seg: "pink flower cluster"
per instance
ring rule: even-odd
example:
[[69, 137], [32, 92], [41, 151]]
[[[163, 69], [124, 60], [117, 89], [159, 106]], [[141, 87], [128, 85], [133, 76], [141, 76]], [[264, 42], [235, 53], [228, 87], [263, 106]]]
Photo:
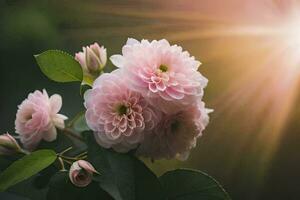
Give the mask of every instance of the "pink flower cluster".
[[119, 68], [111, 73], [106, 73], [97, 78], [93, 85], [93, 88], [85, 93], [86, 120], [89, 126], [94, 132], [95, 137], [98, 144], [105, 148], [112, 148], [119, 152], [127, 152], [133, 149], [137, 149], [137, 155], [158, 159], [164, 158], [169, 159], [173, 158], [184, 159], [188, 157], [190, 151], [196, 144], [196, 140], [200, 136], [208, 123], [209, 118], [208, 116], [209, 110], [205, 109], [204, 103], [202, 102], [203, 90], [206, 86], [208, 80], [197, 71], [201, 63], [190, 55], [187, 51], [183, 51], [181, 47], [176, 45], [170, 45], [167, 40], [151, 41], [146, 40], [138, 41], [134, 39], [129, 39], [122, 49], [122, 55], [112, 55], [111, 62]]
[[[83, 48], [83, 52], [76, 53], [75, 59], [79, 61], [84, 72], [84, 76], [89, 78], [83, 80], [83, 84], [89, 84], [93, 82], [93, 87], [85, 93], [84, 97], [86, 110], [86, 120], [89, 127], [94, 133], [95, 138], [98, 144], [105, 148], [112, 148], [116, 151], [124, 153], [136, 149], [137, 155], [158, 159], [164, 158], [168, 159], [177, 158], [183, 160], [187, 158], [191, 149], [196, 145], [197, 138], [201, 136], [209, 120], [208, 114], [210, 110], [206, 109], [202, 101], [203, 91], [207, 84], [207, 80], [198, 70], [200, 62], [179, 46], [169, 44], [168, 40], [150, 41], [146, 40], [138, 41], [134, 39], [129, 39], [122, 49], [122, 55], [114, 55], [109, 59], [119, 68], [110, 73], [102, 73], [106, 62], [106, 48], [100, 47], [97, 43]], [[56, 139], [57, 129], [64, 129], [64, 121], [68, 118], [58, 113], [62, 105], [62, 97], [56, 94], [49, 97], [46, 90], [33, 92], [22, 102], [17, 113], [15, 122], [16, 132], [20, 135], [20, 139], [26, 149], [33, 150], [41, 140], [52, 141]]]

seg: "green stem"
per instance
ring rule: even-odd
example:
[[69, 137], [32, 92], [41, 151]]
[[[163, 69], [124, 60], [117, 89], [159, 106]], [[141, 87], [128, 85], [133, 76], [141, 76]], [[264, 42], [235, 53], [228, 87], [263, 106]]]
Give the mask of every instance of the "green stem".
[[26, 155], [29, 155], [31, 153], [28, 151], [23, 149], [19, 149], [18, 152], [19, 153]]
[[62, 160], [70, 165], [74, 164], [73, 163], [67, 160], [63, 160], [65, 159]]
[[58, 157], [58, 159], [60, 163], [61, 167], [61, 171], [66, 171], [63, 159], [60, 157]]
[[72, 146], [68, 148], [59, 153], [59, 155], [62, 155], [71, 150], [73, 147]]
[[82, 142], [85, 142], [83, 138], [76, 133], [76, 132], [69, 128], [65, 128], [63, 131], [63, 132], [72, 137]]
[[66, 160], [78, 161], [76, 160], [79, 160], [75, 157], [72, 157], [60, 155], [60, 157]]
[[87, 151], [84, 152], [76, 156], [78, 158], [85, 156], [86, 156], [87, 152]]

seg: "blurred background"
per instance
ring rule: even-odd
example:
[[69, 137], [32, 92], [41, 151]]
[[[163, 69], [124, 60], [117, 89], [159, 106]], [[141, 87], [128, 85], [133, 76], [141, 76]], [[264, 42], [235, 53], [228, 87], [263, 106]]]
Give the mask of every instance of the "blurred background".
[[63, 96], [64, 103], [62, 113], [72, 117], [76, 111], [83, 109], [77, 84], [58, 84], [47, 79], [40, 71], [34, 59], [33, 55], [49, 49], [61, 49], [73, 55], [83, 47], [96, 41], [106, 47], [109, 55], [120, 53], [121, 47], [129, 37], [151, 39], [165, 38], [173, 44], [179, 44], [203, 63], [199, 71], [209, 79], [204, 99], [208, 107], [214, 109], [209, 126], [186, 162], [172, 161], [165, 160], [147, 164], [159, 175], [172, 168], [185, 167], [199, 169], [215, 177], [225, 188], [234, 199], [253, 200], [296, 200], [300, 199], [300, 93], [298, 93], [300, 76], [300, 3], [295, 0], [147, 0], [88, 0], [84, 1], [78, 0], [0, 0], [0, 49], [1, 97], [0, 105], [1, 133], [14, 131], [14, 121], [17, 107], [28, 94], [34, 90], [46, 88], [50, 94], [58, 93]]

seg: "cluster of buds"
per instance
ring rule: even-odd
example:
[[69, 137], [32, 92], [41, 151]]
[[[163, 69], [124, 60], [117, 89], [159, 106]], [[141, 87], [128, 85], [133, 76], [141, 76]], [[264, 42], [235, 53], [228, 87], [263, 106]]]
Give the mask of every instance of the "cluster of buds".
[[[92, 182], [92, 178], [94, 173], [99, 174], [92, 165], [88, 162], [84, 160], [78, 160], [71, 165], [69, 172], [69, 177], [71, 182], [76, 186], [81, 187], [85, 187], [91, 183]], [[24, 151], [20, 146], [14, 137], [12, 136], [8, 133], [5, 134], [1, 135], [0, 136], [0, 155], [12, 155], [18, 153], [24, 153]]]

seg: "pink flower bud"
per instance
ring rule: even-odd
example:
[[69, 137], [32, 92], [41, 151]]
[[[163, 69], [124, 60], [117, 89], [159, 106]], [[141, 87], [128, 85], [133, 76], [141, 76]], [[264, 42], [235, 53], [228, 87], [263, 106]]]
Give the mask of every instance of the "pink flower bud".
[[99, 43], [95, 43], [91, 45], [86, 47], [83, 47], [83, 51], [81, 52], [76, 53], [75, 58], [81, 65], [85, 74], [85, 75], [94, 76], [98, 74], [103, 69], [105, 65], [107, 60], [107, 55], [106, 50], [102, 45], [101, 47], [97, 44]]
[[80, 187], [85, 187], [91, 183], [93, 175], [93, 173], [98, 173], [92, 165], [88, 162], [84, 160], [79, 160], [75, 162], [74, 162], [71, 167], [69, 173], [69, 177], [72, 183], [77, 186]]
[[10, 134], [6, 133], [7, 134], [0, 135], [0, 155], [10, 155], [15, 153], [21, 151], [21, 149], [18, 143], [17, 142]]

